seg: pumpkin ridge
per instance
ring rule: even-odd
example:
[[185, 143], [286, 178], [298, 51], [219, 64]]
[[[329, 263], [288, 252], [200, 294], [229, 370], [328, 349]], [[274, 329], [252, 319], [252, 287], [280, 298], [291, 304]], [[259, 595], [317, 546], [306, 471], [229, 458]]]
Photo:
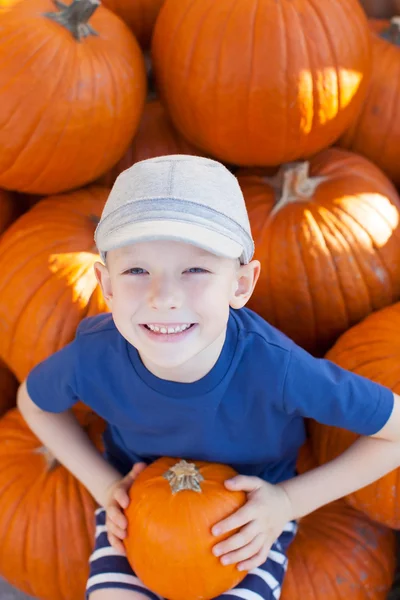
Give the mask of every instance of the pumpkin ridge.
[[[68, 326], [69, 321], [68, 316], [77, 314], [76, 308], [79, 303], [79, 299], [84, 298], [84, 292], [87, 290], [81, 289], [76, 297], [76, 302], [70, 305], [64, 319], [59, 321], [58, 325], [58, 329], [53, 339], [58, 340], [57, 349], [58, 351], [60, 342], [64, 346], [63, 342], [68, 336], [65, 335], [65, 330]], [[82, 269], [78, 271], [74, 270], [74, 278], [70, 280], [70, 286], [67, 288], [61, 288], [61, 293], [57, 298], [55, 303], [52, 304], [52, 309], [49, 314], [50, 314], [61, 305], [63, 304], [62, 299], [70, 295], [70, 291], [78, 281], [80, 279], [86, 276], [88, 272], [92, 270], [92, 265], [82, 266]], [[48, 315], [45, 320], [46, 324], [43, 328], [38, 329], [39, 336], [36, 341], [39, 342], [43, 332], [47, 333], [47, 329], [49, 321]], [[79, 310], [80, 321], [86, 316], [89, 306], [89, 301], [83, 306], [83, 310]], [[96, 283], [90, 297], [93, 294], [97, 286]], [[54, 324], [51, 325], [54, 332]]]
[[[28, 301], [20, 312], [15, 322], [14, 333], [17, 331], [21, 324], [21, 320], [26, 318], [25, 314], [30, 305], [35, 303], [37, 295], [40, 296], [44, 286], [48, 285], [53, 280], [54, 274], [49, 270], [49, 275], [37, 288], [34, 293], [29, 296]], [[70, 287], [66, 288], [61, 287], [58, 295], [52, 294], [52, 304], [48, 306], [48, 311], [47, 315], [42, 317], [44, 322], [47, 323], [48, 319], [58, 306], [64, 295], [70, 293]], [[60, 339], [60, 336], [62, 329], [67, 321], [66, 319], [59, 321], [57, 331], [53, 337], [54, 340]], [[37, 348], [44, 328], [38, 327], [36, 333], [38, 333], [32, 348]], [[71, 280], [71, 286], [73, 286], [85, 270], [85, 268], [76, 272], [75, 277]], [[11, 348], [11, 356], [14, 351], [14, 344]], [[54, 331], [54, 325], [52, 325]], [[75, 304], [72, 309], [76, 306]]]
[[[392, 76], [391, 78], [391, 85], [387, 88], [392, 90], [392, 102], [390, 122], [396, 122], [396, 113], [398, 109], [400, 90], [400, 82], [398, 77], [394, 85]], [[387, 128], [385, 133], [383, 137], [382, 146], [382, 150], [385, 156], [387, 154], [388, 140], [391, 132], [391, 128]], [[399, 67], [398, 70], [400, 76], [400, 59], [398, 62]], [[389, 47], [386, 55], [388, 55], [392, 47]], [[387, 106], [386, 104], [385, 109], [386, 112]], [[400, 54], [400, 48], [399, 51]]]
[[[332, 64], [331, 67], [336, 74], [337, 101], [338, 103], [336, 107], [334, 118], [339, 114], [342, 109], [341, 101], [342, 101], [341, 87], [340, 76], [338, 75], [339, 67], [337, 56], [336, 49], [329, 34], [329, 27], [326, 26], [325, 19], [325, 15], [323, 15], [315, 5], [313, 0], [307, 0], [310, 7], [314, 12], [319, 22], [324, 33], [324, 37], [326, 38], [330, 51]], [[335, 3], [334, 6], [340, 5], [342, 3]], [[331, 116], [329, 120], [331, 120]]]
[[[48, 146], [48, 157], [45, 163], [45, 168], [37, 171], [32, 181], [31, 177], [28, 185], [31, 186], [40, 181], [47, 178], [49, 169], [52, 162], [58, 160], [57, 153], [57, 148], [62, 140], [64, 135], [68, 132], [69, 121], [74, 105], [76, 90], [76, 85], [73, 89], [74, 95], [69, 98], [69, 107], [65, 117], [64, 124], [59, 133], [57, 142]], [[77, 61], [77, 52], [75, 47], [74, 52], [75, 60], [72, 67], [72, 61], [68, 60], [69, 64], [71, 61], [71, 68], [68, 74], [71, 72], [75, 72]], [[35, 143], [32, 137], [25, 147], [29, 148], [30, 143]], [[70, 82], [70, 78], [64, 73], [65, 80]]]
[[[252, 82], [254, 75], [254, 67], [255, 45], [256, 43], [255, 38], [255, 34], [257, 22], [257, 16], [260, 4], [260, 0], [255, 0], [254, 7], [252, 15], [250, 19], [250, 29], [252, 33], [250, 37], [251, 41], [250, 75], [249, 76], [250, 84], [247, 89], [247, 97], [246, 102], [247, 108], [246, 110], [247, 114], [246, 133], [247, 131], [246, 139], [246, 143], [248, 147], [250, 146], [249, 141], [250, 123], [250, 119], [251, 109], [250, 111], [252, 97], [251, 92]], [[221, 49], [222, 42], [220, 47]]]
[[[30, 298], [27, 298], [19, 315], [14, 323], [10, 332], [7, 349], [5, 349], [4, 356], [6, 357], [10, 354], [12, 346], [12, 341], [15, 335], [16, 330], [20, 319], [23, 313], [30, 301]], [[11, 272], [9, 278], [2, 281], [3, 286], [8, 286], [12, 280], [15, 275], [18, 276], [21, 270], [21, 267], [25, 267], [30, 261], [31, 257], [26, 256], [26, 260], [23, 264], [19, 263], [17, 268]], [[41, 282], [37, 282], [37, 286], [35, 292], [35, 294], [42, 284], [42, 279]], [[48, 281], [52, 276], [51, 271], [45, 280]], [[39, 257], [41, 253], [39, 250], [35, 256], [35, 257]], [[2, 288], [0, 284], [0, 293]], [[57, 244], [54, 242], [54, 246]]]
[[[5, 128], [18, 112], [21, 108], [21, 106], [29, 97], [37, 86], [35, 81], [26, 92], [24, 95], [20, 95], [12, 110], [6, 120], [0, 124], [1, 128]], [[30, 62], [39, 52], [50, 40], [48, 39], [39, 46], [33, 54], [29, 57], [20, 70], [15, 73], [14, 76], [7, 80], [6, 84], [0, 87], [0, 100], [1, 98], [1, 94], [6, 87], [8, 85], [13, 82], [16, 78], [21, 76], [25, 69], [30, 67]], [[8, 166], [5, 167], [5, 171], [9, 170], [13, 165], [21, 150], [19, 146], [15, 151], [15, 155], [10, 158]], [[23, 146], [24, 139], [21, 142], [21, 146]], [[49, 65], [45, 65], [46, 68]]]
[[[29, 128], [24, 130], [24, 135], [20, 131], [19, 138], [20, 145], [16, 150], [15, 156], [10, 159], [10, 165], [6, 168], [1, 170], [1, 176], [12, 173], [13, 169], [17, 170], [21, 178], [23, 171], [19, 166], [19, 162], [28, 149], [32, 142], [32, 137], [37, 136], [37, 131], [46, 116], [45, 106], [53, 103], [58, 91], [58, 87], [64, 76], [64, 71], [67, 53], [60, 52], [61, 44], [61, 39], [58, 46], [50, 60], [48, 62], [56, 61], [56, 55], [60, 63], [56, 66], [60, 76], [54, 78], [53, 83], [53, 88], [46, 97], [41, 96], [41, 108], [37, 109], [39, 114], [36, 114], [36, 118], [32, 122]], [[24, 96], [24, 101], [30, 96], [30, 92]], [[40, 87], [40, 82], [33, 87]], [[12, 116], [16, 116], [16, 111], [14, 111]], [[43, 69], [46, 66], [42, 65]]]
[[[235, 0], [232, 0], [230, 10], [227, 12], [226, 19], [223, 24], [219, 23], [220, 33], [218, 43], [218, 47], [215, 56], [215, 70], [213, 76], [214, 81], [219, 80], [220, 78], [221, 58], [223, 47], [224, 38], [229, 24], [229, 21], [235, 10], [238, 5]], [[187, 64], [186, 71], [189, 76], [187, 78], [187, 86], [190, 82], [190, 74], [195, 48], [202, 32], [202, 27], [207, 23], [207, 19], [214, 8], [214, 0], [212, 0], [209, 5], [208, 10], [206, 8], [202, 15], [201, 20], [199, 19], [196, 35], [192, 40], [192, 42], [189, 59]], [[223, 122], [218, 118], [219, 110], [219, 100], [218, 89], [216, 85], [214, 85], [214, 95], [213, 102], [210, 101], [210, 105], [217, 118], [216, 121], [218, 125], [214, 130], [214, 134], [217, 140], [219, 140], [221, 136], [218, 129], [219, 123]], [[205, 134], [206, 138], [209, 137], [207, 131]], [[202, 137], [202, 133], [200, 132], [200, 137]], [[197, 145], [197, 137], [195, 143]], [[202, 146], [202, 142], [198, 145]]]
[[[310, 227], [310, 218], [312, 218], [319, 233], [324, 248], [328, 255], [331, 268], [331, 272], [336, 281], [335, 291], [336, 291], [334, 302], [335, 306], [340, 305], [340, 309], [346, 322], [350, 323], [349, 312], [345, 299], [345, 294], [344, 285], [335, 259], [334, 250], [327, 239], [323, 229], [327, 228], [343, 249], [343, 245], [340, 239], [337, 240], [336, 227], [325, 218], [329, 215], [329, 210], [321, 211], [321, 206], [315, 206], [311, 205], [308, 211], [309, 217], [307, 223], [312, 237], [315, 237]], [[315, 339], [318, 340], [321, 330], [317, 325], [318, 320], [316, 320], [315, 327]], [[315, 313], [319, 303], [314, 298], [313, 303], [313, 313]], [[307, 281], [309, 285], [313, 278], [307, 277]], [[307, 256], [307, 246], [304, 246], [303, 250]], [[320, 265], [321, 273], [324, 267]], [[320, 327], [323, 326], [321, 322]]]
[[[196, 0], [191, 0], [192, 3], [188, 2], [185, 10], [181, 16], [181, 18], [176, 25], [174, 31], [170, 31], [171, 39], [176, 39], [190, 10], [194, 5]], [[157, 78], [157, 74], [160, 78], [161, 87], [164, 88], [165, 86], [165, 81], [169, 81], [167, 80], [174, 76], [171, 72], [171, 56], [174, 49], [172, 43], [169, 47], [169, 54], [167, 63], [169, 68], [163, 73], [156, 73], [156, 80]], [[154, 45], [152, 42], [152, 56], [154, 51]], [[155, 31], [157, 28], [157, 22], [156, 24]], [[165, 13], [165, 6], [164, 11]], [[161, 16], [162, 19], [162, 13]]]
[[[312, 334], [314, 343], [318, 338], [317, 323], [315, 317], [315, 300], [310, 282], [307, 264], [304, 258], [305, 257], [305, 253], [298, 235], [296, 235], [296, 228], [295, 211], [291, 210], [291, 217], [290, 221], [293, 237], [296, 243], [296, 247], [298, 250], [299, 261], [305, 274], [304, 282], [307, 288], [308, 296], [308, 302], [311, 308], [312, 320]], [[310, 227], [310, 222], [306, 220], [307, 229], [311, 237], [313, 237], [313, 233]], [[313, 216], [311, 211], [309, 215]], [[277, 301], [279, 302], [278, 296]]]
[[[390, 281], [390, 294], [393, 300], [395, 296], [394, 290], [395, 290], [393, 279], [390, 271], [384, 259], [381, 248], [377, 245], [371, 234], [362, 223], [361, 223], [341, 205], [337, 205], [334, 212], [344, 213], [348, 219], [353, 221], [360, 229], [362, 229], [369, 239], [375, 256], [375, 260], [380, 263], [380, 267], [385, 271], [385, 275], [388, 282]], [[385, 221], [392, 232], [391, 235], [395, 234], [390, 224], [381, 213], [377, 209], [376, 213]], [[360, 198], [362, 200], [362, 204], [365, 204], [367, 210], [371, 210], [371, 205], [366, 200], [364, 201]], [[370, 297], [371, 305], [372, 307], [372, 297]], [[353, 256], [355, 259], [355, 255], [353, 251]], [[375, 273], [375, 268], [372, 269]]]
[[[376, 249], [372, 239], [368, 231], [350, 214], [346, 210], [341, 211], [341, 206], [335, 206], [335, 210], [330, 210], [326, 211], [325, 215], [320, 215], [334, 236], [341, 244], [340, 244], [346, 253], [351, 254], [352, 258], [352, 262], [356, 265], [358, 274], [362, 277], [364, 274], [364, 270], [357, 256], [357, 238], [346, 222], [342, 222], [342, 221], [335, 212], [341, 212], [358, 227], [364, 231], [371, 243], [372, 248]], [[371, 300], [369, 291], [364, 281], [365, 291], [368, 292], [369, 299]], [[325, 218], [329, 216], [329, 220]], [[371, 301], [370, 304], [372, 306]]]
[[[114, 94], [109, 96], [109, 100], [111, 100], [114, 114], [114, 125], [111, 129], [110, 136], [109, 134], [110, 146], [114, 140], [118, 131], [118, 127], [123, 127], [123, 123], [120, 123], [118, 116], [120, 113], [119, 106], [120, 108], [120, 96], [118, 88], [118, 83], [116, 79], [116, 70], [121, 68], [121, 64], [122, 62], [126, 63], [125, 55], [122, 60], [112, 62], [105, 54], [105, 48], [97, 49], [97, 56], [101, 57], [109, 77]], [[101, 162], [102, 159], [101, 154], [99, 154], [97, 163], [94, 163], [93, 172], [98, 171], [98, 166]], [[94, 73], [96, 72], [96, 68], [94, 64], [94, 59], [92, 54], [91, 59], [91, 65]], [[92, 90], [94, 99], [96, 99], [96, 95], [98, 87], [94, 85]], [[138, 132], [138, 128], [137, 127], [134, 138]], [[132, 77], [136, 77], [136, 73], [133, 73]], [[142, 107], [141, 113], [143, 113], [143, 105]]]
[[[307, 60], [307, 68], [310, 74], [314, 73], [315, 66], [313, 59], [313, 53], [310, 47], [308, 36], [306, 34], [307, 28], [305, 24], [305, 18], [304, 13], [297, 13], [297, 11], [295, 11], [301, 25], [298, 29], [298, 35], [302, 36], [305, 53]], [[314, 77], [312, 75], [310, 79], [312, 90], [310, 101], [312, 97], [312, 104], [310, 108], [311, 112], [311, 124], [308, 117], [307, 119], [307, 123], [305, 127], [312, 131], [318, 124], [317, 119], [318, 112], [316, 108], [318, 104], [317, 97], [317, 92]], [[303, 135], [301, 135], [300, 144], [301, 152], [299, 151], [300, 156], [305, 156], [307, 153], [307, 137], [302, 130]], [[286, 138], [286, 145], [288, 142], [288, 135]], [[304, 125], [302, 129], [304, 131]]]

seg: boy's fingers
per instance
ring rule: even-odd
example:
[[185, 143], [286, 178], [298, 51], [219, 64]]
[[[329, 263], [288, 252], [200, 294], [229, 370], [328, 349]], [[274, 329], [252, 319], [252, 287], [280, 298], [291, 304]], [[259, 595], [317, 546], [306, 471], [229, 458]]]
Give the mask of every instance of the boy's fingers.
[[109, 542], [114, 549], [118, 552], [124, 555], [126, 555], [125, 549], [123, 543], [115, 536], [111, 533], [109, 531], [108, 536], [108, 538]]
[[116, 526], [121, 528], [122, 529], [126, 529], [127, 527], [127, 519], [123, 513], [122, 513], [120, 508], [114, 505], [112, 505], [108, 508], [107, 512], [107, 516], [109, 520], [113, 522]]
[[107, 529], [108, 533], [113, 535], [120, 540], [125, 539], [126, 535], [127, 535], [126, 530], [119, 527], [114, 523], [110, 520], [107, 523]]
[[120, 487], [118, 488], [117, 488], [114, 494], [114, 498], [119, 505], [124, 509], [128, 508], [129, 502], [129, 497], [126, 489]]

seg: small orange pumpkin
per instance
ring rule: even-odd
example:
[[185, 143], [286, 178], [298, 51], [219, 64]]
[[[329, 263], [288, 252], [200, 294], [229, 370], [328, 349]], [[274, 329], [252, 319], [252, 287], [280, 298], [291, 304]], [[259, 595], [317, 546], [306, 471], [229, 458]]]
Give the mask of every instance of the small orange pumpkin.
[[214, 598], [238, 584], [246, 574], [237, 570], [235, 565], [223, 566], [220, 561], [212, 552], [212, 547], [219, 541], [229, 536], [232, 532], [219, 536], [212, 536], [211, 531], [212, 526], [235, 511], [246, 502], [245, 492], [231, 492], [224, 487], [224, 481], [237, 473], [229, 466], [198, 461], [188, 462], [164, 457], [156, 461], [139, 474], [130, 491], [130, 504], [126, 512], [128, 520], [128, 535], [125, 541], [127, 556], [136, 574], [149, 589], [170, 600], [204, 600]]
[[283, 585], [281, 600], [385, 600], [393, 581], [396, 562], [394, 533], [385, 527], [371, 522], [366, 516], [347, 505], [343, 499], [325, 506], [300, 520], [298, 533], [288, 550], [288, 569]]

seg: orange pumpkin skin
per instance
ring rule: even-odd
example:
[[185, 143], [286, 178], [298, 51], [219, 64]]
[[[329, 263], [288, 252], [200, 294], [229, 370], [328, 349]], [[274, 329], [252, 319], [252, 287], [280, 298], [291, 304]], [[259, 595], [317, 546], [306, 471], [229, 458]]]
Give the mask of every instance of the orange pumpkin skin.
[[161, 458], [142, 471], [130, 489], [130, 504], [126, 512], [128, 520], [128, 535], [125, 541], [127, 556], [137, 576], [153, 591], [170, 600], [197, 600], [214, 598], [238, 584], [247, 574], [237, 570], [235, 565], [223, 566], [218, 558], [212, 554], [212, 546], [233, 533], [217, 536], [211, 534], [211, 527], [241, 507], [246, 501], [246, 493], [228, 491], [222, 483], [237, 474], [233, 469], [225, 465], [193, 461], [204, 480], [200, 482], [200, 493], [187, 488], [172, 494], [171, 483], [162, 476], [169, 470], [173, 471], [179, 460], [175, 458]]
[[[88, 559], [94, 544], [94, 518], [95, 502], [83, 486], [45, 449], [26, 424], [20, 412], [16, 409], [11, 411], [0, 420], [0, 527], [0, 575], [22, 591], [42, 600], [72, 600], [83, 598], [88, 574]], [[87, 409], [78, 406], [74, 411], [83, 427], [98, 449], [102, 449], [101, 436], [105, 426], [101, 419]]]
[[322, 508], [300, 520], [298, 533], [288, 550], [288, 569], [283, 584], [281, 600], [314, 600], [318, 598], [325, 600], [385, 600], [392, 584], [395, 568], [395, 538], [393, 532], [386, 528], [371, 522], [366, 516], [347, 505], [344, 501], [340, 500]]
[[[400, 356], [400, 341], [398, 335], [400, 324], [400, 302], [370, 315], [362, 322], [343, 334], [326, 356], [330, 360], [344, 368], [382, 384], [400, 395], [400, 385], [398, 371]], [[400, 529], [400, 469], [396, 469], [377, 481], [364, 488], [357, 491], [347, 497], [348, 503], [366, 514], [372, 519], [392, 528]], [[328, 427], [310, 420], [310, 433], [315, 456], [320, 464], [327, 462], [343, 452], [358, 438], [357, 434], [334, 427]]]
[[103, 5], [112, 11], [125, 21], [135, 35], [138, 41], [143, 48], [149, 48], [154, 27], [158, 14], [165, 0], [103, 0]]
[[99, 184], [111, 187], [120, 173], [134, 164], [134, 163], [154, 157], [172, 154], [182, 154], [197, 155], [201, 154], [196, 148], [184, 140], [173, 126], [169, 118], [165, 109], [159, 100], [153, 100], [146, 103], [139, 128], [130, 146], [125, 154], [119, 162], [105, 175], [98, 182]]
[[79, 323], [84, 317], [108, 311], [93, 271], [94, 262], [99, 259], [93, 238], [96, 225], [109, 192], [107, 188], [93, 186], [68, 194], [46, 198], [36, 204], [7, 230], [0, 241], [0, 260], [3, 267], [0, 282], [0, 355], [20, 381], [25, 378], [33, 366], [71, 341]]
[[392, 303], [400, 297], [400, 200], [395, 188], [380, 170], [364, 158], [339, 149], [327, 149], [309, 160], [309, 177], [306, 163], [289, 165], [274, 179], [263, 178], [258, 172], [241, 170], [237, 175], [247, 204], [256, 249], [255, 257], [261, 261], [261, 274], [249, 306], [307, 350], [322, 356], [343, 332], [373, 311]]
[[382, 20], [382, 28], [375, 22], [371, 24], [371, 29], [378, 35], [373, 35], [373, 65], [372, 76], [365, 102], [361, 111], [341, 140], [340, 145], [366, 156], [384, 171], [396, 185], [400, 185], [400, 105], [396, 83], [400, 80], [400, 17], [391, 24]]
[[[2, 34], [0, 44], [0, 186], [7, 189], [37, 194], [54, 194], [81, 186], [98, 178], [120, 159], [137, 129], [146, 94], [146, 74], [143, 56], [134, 37], [125, 24], [110, 11], [99, 6], [88, 22], [96, 33], [78, 40], [64, 26], [45, 15], [51, 13], [59, 18], [61, 13], [50, 0], [21, 0], [12, 9], [1, 13]], [[82, 0], [74, 3], [74, 10], [90, 7], [95, 0]]]
[[16, 395], [18, 386], [18, 382], [10, 370], [6, 366], [1, 360], [0, 363], [0, 417], [7, 412], [11, 408], [16, 406]]
[[227, 163], [245, 166], [267, 166], [308, 157], [332, 143], [347, 129], [357, 113], [365, 96], [371, 65], [370, 38], [366, 16], [356, 0], [345, 0], [333, 3], [329, 0], [319, 0], [318, 5], [309, 0], [265, 0], [261, 3], [256, 0], [166, 0], [157, 20], [152, 41], [152, 57], [157, 88], [175, 125], [185, 138], [205, 152]]

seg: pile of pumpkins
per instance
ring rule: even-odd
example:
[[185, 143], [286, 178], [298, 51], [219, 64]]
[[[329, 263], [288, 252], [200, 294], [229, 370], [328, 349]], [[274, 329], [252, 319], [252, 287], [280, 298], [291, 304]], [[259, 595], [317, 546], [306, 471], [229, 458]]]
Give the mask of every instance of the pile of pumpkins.
[[[182, 153], [213, 157], [225, 163], [237, 176], [245, 196], [262, 274], [250, 306], [315, 356], [326, 357], [344, 367], [386, 385], [399, 394], [400, 322], [400, 21], [400, 2], [391, 0], [293, 0], [102, 0], [74, 0], [67, 5], [57, 0], [0, 0], [0, 383], [0, 574], [16, 587], [41, 600], [75, 600], [83, 598], [94, 531], [94, 500], [29, 430], [15, 407], [16, 388], [34, 365], [70, 342], [81, 319], [107, 310], [94, 276], [92, 265], [98, 258], [92, 237], [109, 190], [119, 173], [135, 162], [153, 156]], [[400, 471], [395, 471], [379, 481], [300, 520], [298, 535], [289, 550], [289, 564], [282, 600], [384, 600], [392, 586], [396, 560], [394, 530], [400, 529]], [[331, 459], [352, 444], [356, 435], [309, 421], [309, 441], [299, 457], [299, 472]], [[81, 403], [73, 410], [99, 450], [104, 423]]]

